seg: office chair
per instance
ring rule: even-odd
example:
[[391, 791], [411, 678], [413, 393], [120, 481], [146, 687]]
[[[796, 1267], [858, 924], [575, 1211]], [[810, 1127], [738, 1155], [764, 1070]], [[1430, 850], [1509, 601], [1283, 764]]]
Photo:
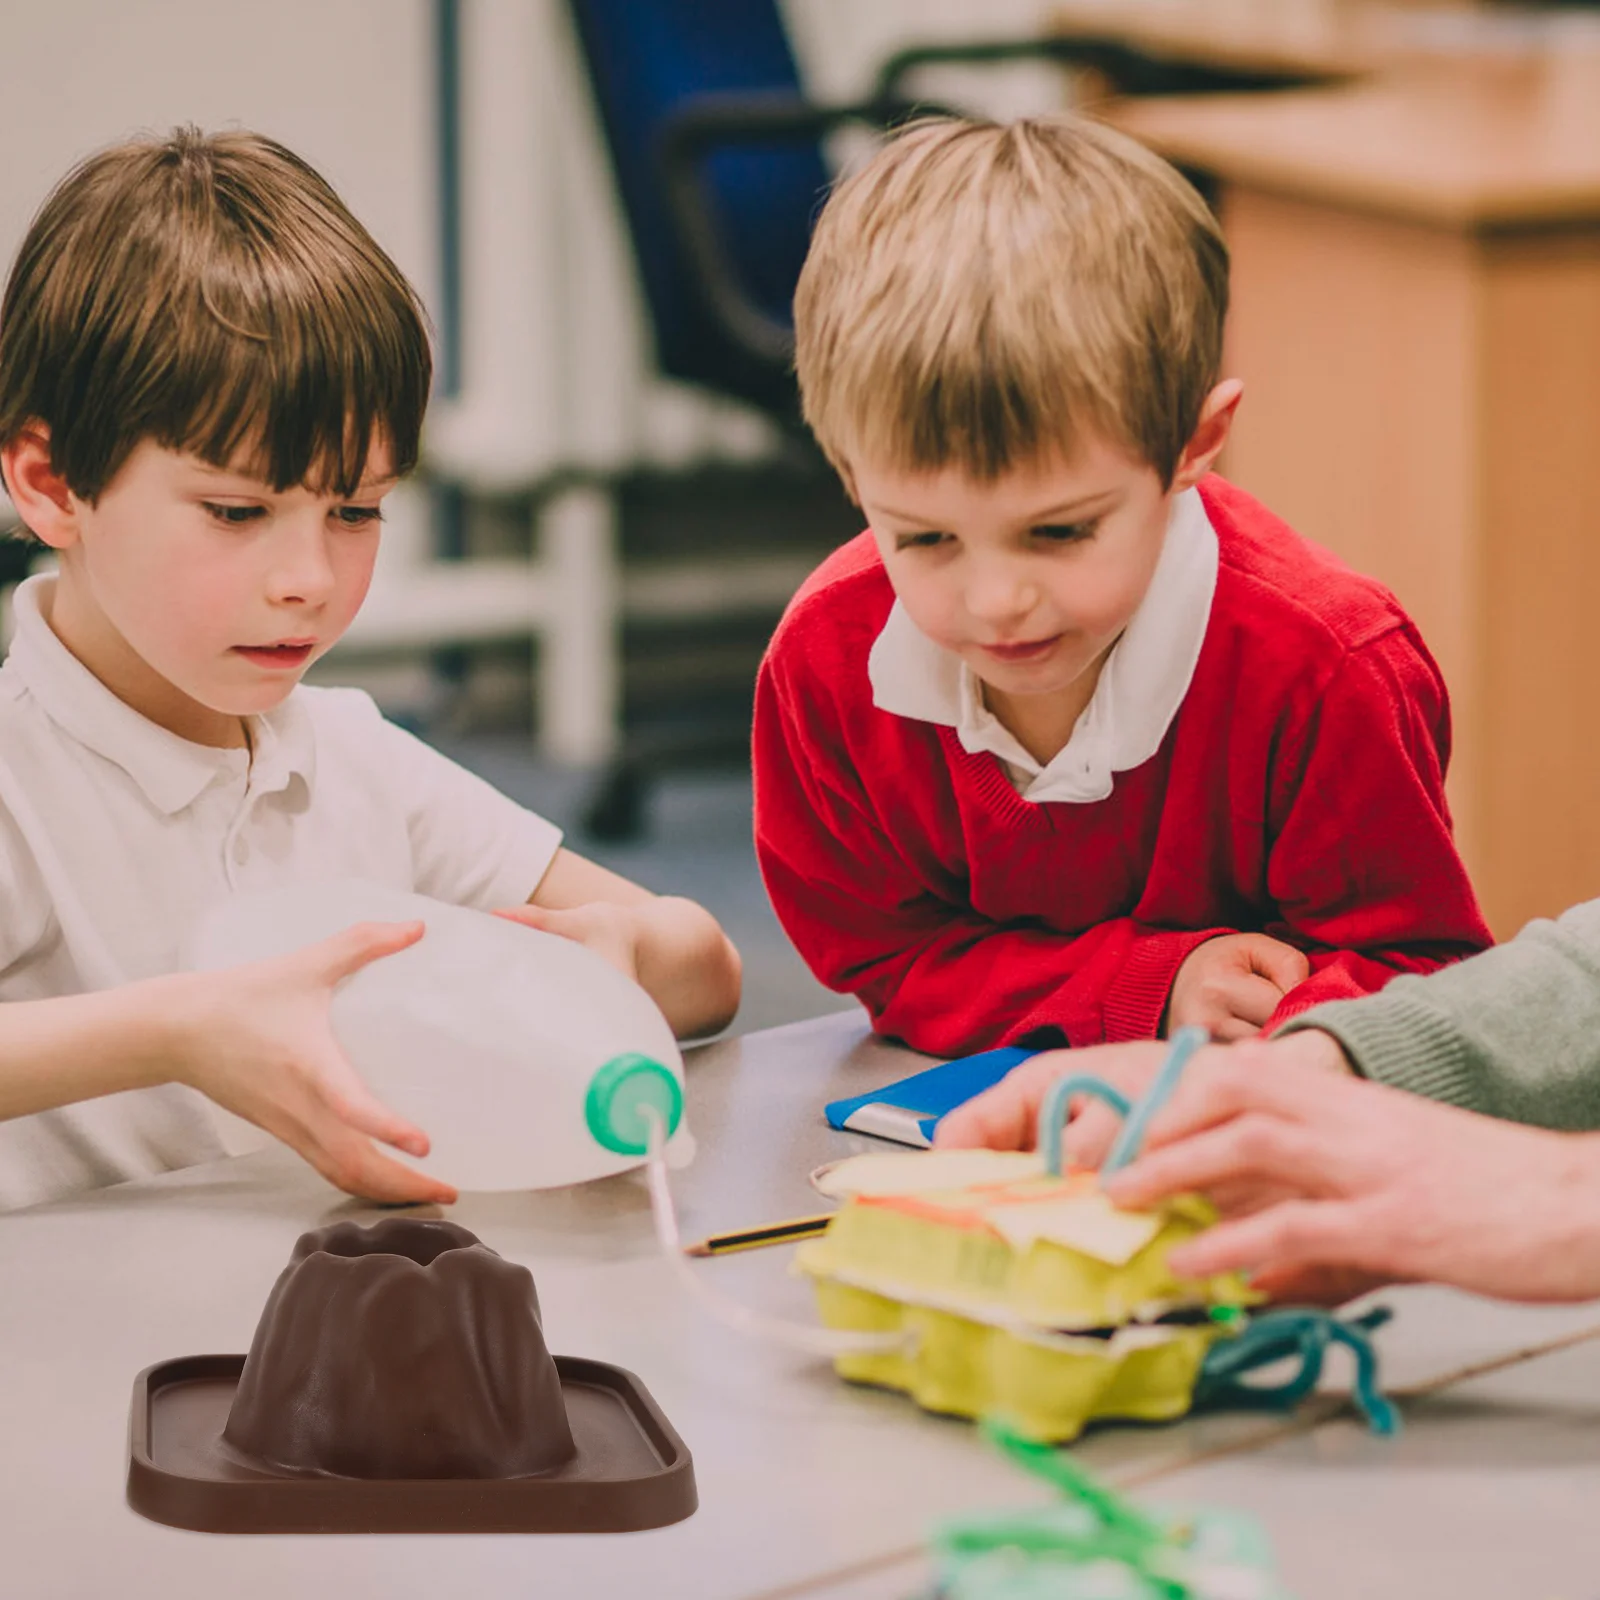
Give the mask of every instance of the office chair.
[[[1054, 38], [948, 43], [903, 49], [884, 63], [868, 96], [856, 103], [825, 105], [807, 99], [776, 0], [569, 0], [627, 223], [660, 370], [667, 376], [756, 406], [806, 450], [793, 372], [792, 298], [815, 219], [832, 176], [821, 139], [847, 123], [885, 129], [911, 116], [945, 109], [911, 97], [905, 86], [918, 70], [929, 65], [1041, 59], [1096, 69], [1121, 92], [1146, 93], [1283, 86], [1283, 77], [1206, 72], [1151, 60], [1111, 40]], [[586, 814], [585, 825], [599, 837], [626, 837], [638, 829], [649, 756], [625, 738], [623, 754], [603, 780]]]
[[625, 212], [663, 373], [754, 404], [782, 424], [795, 418], [790, 305], [814, 220], [832, 176], [819, 140], [850, 122], [886, 129], [910, 116], [946, 109], [911, 95], [907, 81], [927, 66], [996, 64], [1030, 59], [1095, 69], [1120, 93], [1140, 95], [1290, 87], [1302, 79], [1160, 61], [1113, 40], [1087, 37], [962, 41], [908, 47], [885, 60], [865, 100], [828, 106], [807, 99], [775, 0], [570, 0]]

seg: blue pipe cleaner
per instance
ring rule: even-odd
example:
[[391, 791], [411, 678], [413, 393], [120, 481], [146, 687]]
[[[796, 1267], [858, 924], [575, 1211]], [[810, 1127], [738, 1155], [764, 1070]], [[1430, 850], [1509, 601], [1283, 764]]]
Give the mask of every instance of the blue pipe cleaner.
[[[1329, 1346], [1336, 1343], [1350, 1350], [1355, 1362], [1354, 1400], [1374, 1432], [1387, 1437], [1397, 1433], [1401, 1424], [1397, 1409], [1381, 1391], [1370, 1333], [1390, 1319], [1392, 1311], [1381, 1307], [1344, 1321], [1318, 1308], [1280, 1308], [1250, 1317], [1243, 1330], [1210, 1346], [1195, 1387], [1194, 1405], [1289, 1408], [1310, 1393], [1319, 1382]], [[1099, 1098], [1125, 1119], [1101, 1172], [1116, 1172], [1137, 1158], [1152, 1119], [1171, 1097], [1189, 1060], [1210, 1040], [1206, 1029], [1186, 1026], [1175, 1035], [1154, 1081], [1135, 1104], [1103, 1078], [1090, 1074], [1071, 1074], [1052, 1085], [1041, 1106], [1037, 1139], [1048, 1171], [1059, 1178], [1063, 1169], [1063, 1136], [1073, 1096]], [[1244, 1375], [1277, 1361], [1299, 1357], [1300, 1370], [1283, 1383], [1263, 1386], [1241, 1382]]]
[[1174, 1037], [1154, 1081], [1136, 1104], [1104, 1079], [1092, 1074], [1074, 1074], [1057, 1081], [1046, 1094], [1039, 1116], [1038, 1144], [1043, 1152], [1048, 1172], [1060, 1177], [1063, 1167], [1063, 1136], [1072, 1097], [1079, 1095], [1100, 1099], [1126, 1120], [1101, 1171], [1111, 1173], [1130, 1163], [1138, 1154], [1150, 1122], [1175, 1091], [1181, 1074], [1194, 1054], [1210, 1041], [1205, 1028], [1184, 1027]]
[[[1400, 1430], [1400, 1413], [1380, 1389], [1376, 1355], [1369, 1335], [1393, 1316], [1389, 1307], [1376, 1307], [1360, 1316], [1344, 1321], [1321, 1309], [1289, 1307], [1253, 1315], [1241, 1333], [1215, 1342], [1207, 1352], [1194, 1392], [1194, 1406], [1288, 1409], [1310, 1393], [1319, 1382], [1329, 1346], [1336, 1343], [1350, 1349], [1355, 1361], [1354, 1400], [1374, 1433], [1391, 1437]], [[1301, 1361], [1299, 1371], [1280, 1384], [1258, 1385], [1242, 1382], [1244, 1375], [1281, 1360], [1296, 1357]]]

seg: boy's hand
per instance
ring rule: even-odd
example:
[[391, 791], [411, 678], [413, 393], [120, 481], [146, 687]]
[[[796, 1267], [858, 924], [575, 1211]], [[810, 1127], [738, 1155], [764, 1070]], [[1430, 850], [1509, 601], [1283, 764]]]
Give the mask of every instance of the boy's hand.
[[1214, 1039], [1226, 1042], [1254, 1037], [1288, 992], [1311, 975], [1306, 954], [1262, 933], [1239, 933], [1212, 938], [1194, 949], [1180, 966], [1172, 987], [1167, 1018], [1168, 1033], [1193, 1024], [1205, 1028]]
[[741, 963], [737, 952], [709, 911], [679, 896], [656, 894], [564, 848], [559, 850], [528, 903], [498, 912], [500, 916], [586, 945], [646, 991], [680, 1040], [717, 1032], [731, 1021], [740, 1003]]
[[293, 954], [215, 973], [184, 974], [165, 981], [178, 991], [178, 1057], [172, 1075], [291, 1146], [332, 1183], [354, 1195], [383, 1202], [455, 1201], [455, 1190], [380, 1154], [370, 1141], [375, 1138], [420, 1158], [428, 1152], [427, 1136], [377, 1102], [341, 1050], [331, 1029], [330, 1006], [337, 984], [374, 960], [406, 948], [423, 936], [423, 923], [361, 924]]
[[632, 981], [638, 982], [640, 977], [640, 921], [630, 907], [602, 901], [595, 901], [565, 909], [550, 909], [531, 904], [496, 911], [494, 915], [582, 944], [603, 958]]

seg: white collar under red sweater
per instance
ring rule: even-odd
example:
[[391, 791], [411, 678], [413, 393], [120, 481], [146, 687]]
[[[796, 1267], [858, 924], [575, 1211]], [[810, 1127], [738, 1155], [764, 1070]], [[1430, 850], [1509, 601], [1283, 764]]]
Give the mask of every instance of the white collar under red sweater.
[[1139, 767], [1156, 753], [1187, 693], [1208, 625], [1218, 572], [1218, 539], [1196, 488], [1174, 497], [1165, 542], [1145, 598], [1107, 659], [1094, 694], [1067, 743], [1048, 764], [1040, 765], [984, 705], [980, 681], [958, 657], [926, 638], [897, 600], [871, 651], [868, 670], [875, 706], [892, 714], [954, 728], [965, 751], [993, 753], [1004, 764], [1021, 797], [1031, 802], [1097, 802], [1111, 795], [1114, 773]]

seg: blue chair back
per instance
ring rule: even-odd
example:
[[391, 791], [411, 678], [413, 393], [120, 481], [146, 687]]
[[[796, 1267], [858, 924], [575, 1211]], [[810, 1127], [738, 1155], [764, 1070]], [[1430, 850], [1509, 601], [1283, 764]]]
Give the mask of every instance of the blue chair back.
[[[710, 92], [802, 92], [794, 58], [775, 0], [570, 0], [625, 211], [651, 320], [659, 365], [666, 374], [785, 413], [794, 411], [793, 378], [774, 364], [757, 362], [729, 339], [709, 313], [666, 206], [658, 161], [658, 135], [667, 119], [698, 96]], [[763, 312], [788, 323], [793, 293], [829, 176], [819, 144], [805, 140], [715, 150], [704, 159], [704, 182], [726, 256], [746, 294]]]

